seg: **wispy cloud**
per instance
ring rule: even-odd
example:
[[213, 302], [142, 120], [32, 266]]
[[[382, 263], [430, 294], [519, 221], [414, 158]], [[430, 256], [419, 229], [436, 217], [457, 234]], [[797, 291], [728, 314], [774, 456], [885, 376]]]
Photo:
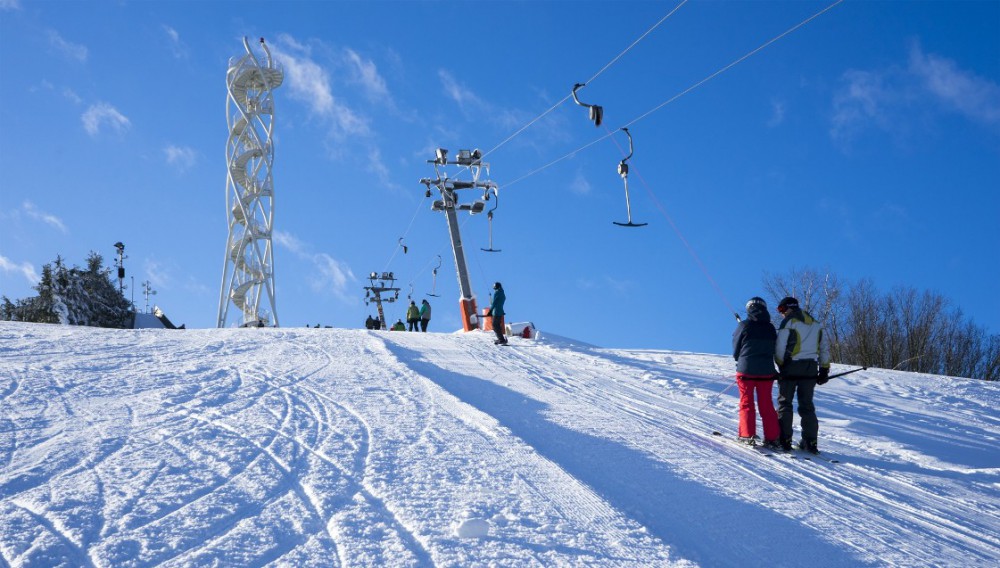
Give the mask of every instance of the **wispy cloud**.
[[276, 244], [290, 251], [298, 258], [312, 263], [314, 270], [309, 279], [309, 285], [316, 293], [327, 293], [331, 294], [343, 302], [352, 303], [356, 301], [353, 294], [348, 290], [348, 285], [357, 281], [351, 269], [344, 263], [325, 253], [313, 253], [310, 246], [291, 234], [283, 231], [275, 231], [272, 238]]
[[180, 35], [175, 29], [170, 26], [164, 24], [161, 27], [168, 40], [169, 47], [174, 57], [178, 59], [182, 59], [187, 58], [189, 54], [189, 50], [185, 43], [181, 40]]
[[164, 148], [164, 152], [167, 163], [175, 168], [179, 172], [185, 172], [195, 165], [197, 161], [197, 154], [195, 150], [189, 147], [184, 147], [169, 145]]
[[785, 103], [783, 101], [773, 100], [771, 102], [771, 115], [766, 125], [771, 128], [777, 127], [784, 122], [786, 107]]
[[607, 275], [596, 278], [581, 278], [577, 279], [576, 284], [579, 289], [586, 290], [591, 290], [608, 291], [620, 295], [628, 295], [635, 287], [634, 281], [616, 279]]
[[445, 94], [451, 99], [456, 102], [463, 111], [476, 111], [488, 109], [489, 105], [474, 92], [459, 81], [448, 71], [441, 69], [438, 73]]
[[961, 114], [971, 121], [990, 127], [1000, 124], [1000, 85], [961, 68], [955, 61], [939, 55], [924, 52], [915, 42], [910, 50], [907, 64], [874, 70], [849, 69], [841, 77], [842, 86], [834, 93], [830, 135], [839, 142], [847, 143], [872, 127], [900, 137], [919, 125], [918, 116], [922, 121], [942, 109]]
[[82, 62], [86, 62], [88, 55], [88, 50], [85, 46], [72, 43], [66, 40], [57, 32], [53, 30], [49, 30], [47, 34], [50, 45], [56, 50], [69, 58]]
[[21, 274], [22, 276], [32, 284], [38, 283], [40, 279], [39, 275], [35, 271], [33, 265], [27, 262], [17, 263], [1, 255], [0, 256], [0, 269], [7, 273]]
[[290, 97], [306, 104], [312, 113], [327, 120], [331, 128], [331, 134], [338, 138], [352, 135], [369, 136], [371, 132], [369, 121], [333, 95], [331, 73], [313, 58], [310, 48], [297, 41], [293, 37], [283, 34], [271, 48], [273, 54], [283, 67]]
[[591, 193], [592, 187], [589, 181], [581, 171], [577, 171], [575, 177], [570, 183], [570, 191], [579, 195], [586, 195]]
[[955, 110], [972, 120], [989, 124], [1000, 124], [1000, 85], [966, 70], [961, 69], [955, 61], [933, 54], [924, 54], [918, 44], [914, 44], [910, 51], [909, 71], [919, 79], [927, 90], [945, 106]]
[[854, 70], [849, 70], [842, 77], [845, 85], [834, 97], [834, 114], [832, 118], [831, 135], [835, 140], [846, 141], [871, 124], [883, 127], [888, 124], [888, 107], [891, 107], [897, 95], [893, 87], [887, 84], [887, 75], [882, 73]]
[[22, 7], [19, 0], [0, 0], [0, 10], [18, 10]]
[[63, 89], [62, 93], [65, 98], [78, 105], [83, 103], [83, 99], [74, 91], [67, 87]]
[[361, 85], [370, 96], [377, 99], [389, 97], [389, 90], [383, 77], [381, 77], [374, 62], [368, 59], [362, 58], [358, 53], [349, 48], [345, 50], [345, 58], [352, 72], [353, 80]]
[[102, 128], [107, 127], [119, 133], [123, 133], [129, 129], [131, 125], [129, 119], [122, 114], [114, 107], [106, 103], [97, 103], [89, 107], [83, 114], [81, 118], [85, 129], [91, 136], [96, 136], [101, 132]]
[[[519, 131], [532, 120], [534, 113], [518, 109], [504, 108], [479, 95], [448, 71], [441, 68], [438, 73], [444, 95], [458, 105], [460, 111], [470, 120], [485, 121], [501, 129], [512, 133]], [[557, 114], [548, 114], [537, 123], [535, 128], [529, 129], [516, 138], [518, 143], [544, 151], [553, 143], [566, 141], [569, 135], [566, 126], [565, 119]], [[539, 104], [549, 104], [553, 102], [545, 92], [538, 92]]]
[[25, 201], [22, 205], [22, 209], [27, 216], [33, 219], [40, 221], [49, 225], [64, 233], [68, 233], [68, 230], [62, 220], [56, 216], [40, 210], [30, 201]]
[[[145, 275], [145, 280], [148, 280], [153, 289], [170, 289], [174, 280], [172, 275], [172, 271], [170, 267], [156, 260], [146, 259], [143, 264], [143, 268]], [[137, 294], [143, 291], [140, 283], [135, 291]]]

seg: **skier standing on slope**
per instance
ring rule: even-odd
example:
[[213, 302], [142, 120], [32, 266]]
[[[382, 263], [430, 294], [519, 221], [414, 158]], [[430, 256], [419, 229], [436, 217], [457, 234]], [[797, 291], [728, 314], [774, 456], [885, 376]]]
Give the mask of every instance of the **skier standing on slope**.
[[407, 310], [406, 314], [408, 326], [408, 330], [413, 332], [418, 331], [418, 326], [420, 319], [420, 312], [414, 301], [411, 300], [410, 304]]
[[503, 317], [505, 314], [503, 307], [505, 302], [505, 294], [500, 282], [494, 283], [494, 292], [491, 306], [487, 313], [492, 319], [492, 323], [493, 329], [497, 337], [495, 344], [507, 346], [508, 342], [504, 335], [504, 326]]
[[431, 307], [429, 303], [426, 299], [422, 299], [422, 304], [419, 310], [421, 329], [422, 332], [426, 332], [429, 322], [431, 318]]
[[756, 433], [755, 394], [763, 428], [765, 448], [779, 449], [780, 428], [772, 397], [773, 384], [777, 374], [774, 365], [774, 357], [777, 334], [770, 318], [765, 301], [759, 297], [753, 297], [746, 303], [747, 319], [740, 321], [733, 335], [733, 356], [737, 363], [736, 381], [740, 392], [738, 436], [741, 442], [756, 445], [759, 439]]
[[798, 447], [818, 455], [818, 421], [813, 400], [815, 386], [824, 384], [829, 378], [830, 354], [821, 324], [808, 313], [800, 309], [797, 299], [785, 296], [776, 309], [784, 316], [778, 329], [774, 357], [780, 373], [779, 383], [778, 409], [782, 450], [791, 451], [793, 424], [793, 398], [797, 395], [802, 434]]

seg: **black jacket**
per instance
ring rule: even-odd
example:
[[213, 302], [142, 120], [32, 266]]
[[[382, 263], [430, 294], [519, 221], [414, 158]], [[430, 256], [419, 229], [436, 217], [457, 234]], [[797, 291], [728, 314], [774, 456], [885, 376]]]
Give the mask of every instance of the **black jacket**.
[[758, 306], [751, 306], [746, 319], [740, 322], [733, 334], [733, 356], [737, 363], [737, 373], [748, 375], [748, 378], [773, 378], [777, 373], [774, 364], [775, 343], [777, 338], [777, 334], [766, 309]]

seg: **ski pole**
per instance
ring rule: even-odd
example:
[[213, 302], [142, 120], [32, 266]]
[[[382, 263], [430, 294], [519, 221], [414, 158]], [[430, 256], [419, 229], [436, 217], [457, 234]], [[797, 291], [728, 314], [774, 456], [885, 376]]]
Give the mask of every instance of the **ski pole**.
[[704, 409], [715, 401], [719, 397], [735, 385], [738, 383], [735, 378], [732, 383], [731, 383], [722, 390], [709, 399], [709, 401], [702, 407], [691, 416], [694, 417], [701, 413]]
[[831, 379], [844, 376], [850, 374], [864, 370], [868, 370], [866, 366], [832, 375], [829, 376], [828, 379]]

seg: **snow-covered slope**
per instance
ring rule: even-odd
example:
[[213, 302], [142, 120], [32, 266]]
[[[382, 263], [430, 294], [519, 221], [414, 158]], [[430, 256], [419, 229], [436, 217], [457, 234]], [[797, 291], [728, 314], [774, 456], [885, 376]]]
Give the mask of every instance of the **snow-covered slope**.
[[731, 360], [723, 356], [661, 351], [606, 350], [561, 339], [517, 340], [508, 348], [496, 348], [487, 334], [398, 333], [327, 329], [114, 330], [0, 322], [0, 562], [16, 566], [486, 566], [802, 566], [996, 566], [1000, 560], [1000, 384], [879, 370], [855, 373], [818, 388], [823, 454], [841, 463], [761, 455], [711, 434], [712, 429], [735, 435], [736, 409]]

